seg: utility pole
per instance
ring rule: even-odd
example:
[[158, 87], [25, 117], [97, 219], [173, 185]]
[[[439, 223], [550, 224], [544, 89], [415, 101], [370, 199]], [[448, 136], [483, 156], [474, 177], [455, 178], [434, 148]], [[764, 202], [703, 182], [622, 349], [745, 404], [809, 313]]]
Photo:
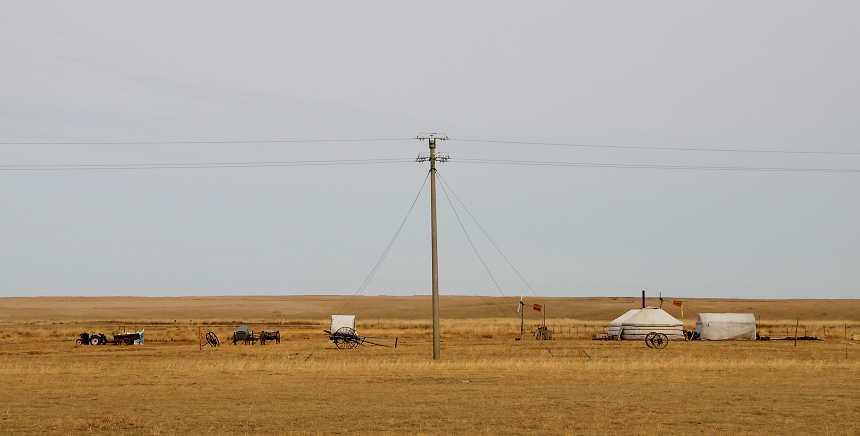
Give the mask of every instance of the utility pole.
[[521, 298], [520, 302], [519, 303], [519, 307], [521, 315], [521, 333], [520, 340], [521, 342], [524, 338], [524, 303]]
[[447, 136], [443, 134], [430, 133], [428, 134], [421, 134], [415, 139], [422, 140], [427, 139], [429, 143], [429, 155], [420, 154], [416, 161], [419, 162], [430, 161], [431, 201], [431, 234], [432, 256], [432, 302], [433, 324], [433, 360], [440, 360], [440, 349], [439, 304], [438, 281], [438, 261], [437, 238], [436, 201], [436, 191], [435, 187], [436, 169], [436, 161], [444, 162], [448, 160], [448, 155], [436, 155], [436, 140], [448, 140]]

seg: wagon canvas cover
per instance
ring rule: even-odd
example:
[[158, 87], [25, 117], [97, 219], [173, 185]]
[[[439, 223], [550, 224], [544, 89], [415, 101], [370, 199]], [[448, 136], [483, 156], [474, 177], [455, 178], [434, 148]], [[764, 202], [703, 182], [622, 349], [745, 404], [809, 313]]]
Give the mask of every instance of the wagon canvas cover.
[[343, 327], [347, 327], [351, 328], [355, 330], [355, 315], [331, 315], [331, 325], [330, 332], [333, 333], [337, 332], [337, 330]]

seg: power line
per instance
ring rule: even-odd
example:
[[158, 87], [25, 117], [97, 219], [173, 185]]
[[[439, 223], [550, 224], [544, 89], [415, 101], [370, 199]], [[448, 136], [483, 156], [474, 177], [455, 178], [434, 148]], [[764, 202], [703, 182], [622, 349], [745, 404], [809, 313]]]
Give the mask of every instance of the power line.
[[[440, 175], [440, 180], [442, 183], [442, 187], [447, 186], [451, 193], [464, 210], [498, 252], [520, 279], [532, 293], [535, 297], [540, 298], [538, 295], [502, 251], [465, 205], [459, 197]], [[457, 215], [455, 210], [455, 215], [459, 222], [459, 215]], [[463, 229], [465, 233], [465, 228], [463, 228]], [[446, 192], [445, 191], [447, 197], [447, 190]]]
[[298, 143], [327, 143], [350, 142], [368, 142], [391, 141], [406, 141], [414, 139], [412, 138], [373, 138], [369, 139], [320, 139], [298, 140], [236, 140], [232, 141], [228, 140], [222, 141], [115, 141], [93, 142], [82, 141], [80, 142], [0, 142], [0, 145], [185, 145], [228, 144], [275, 144]]
[[645, 150], [668, 151], [712, 152], [750, 153], [765, 154], [769, 153], [778, 154], [810, 154], [833, 155], [860, 155], [860, 152], [817, 151], [803, 150], [799, 151], [779, 150], [761, 150], [706, 148], [678, 147], [660, 147], [638, 146], [605, 145], [589, 144], [562, 143], [548, 142], [510, 141], [472, 139], [452, 138], [450, 140], [465, 142], [490, 143], [520, 145], [538, 145], [572, 147], [612, 149], [628, 149]]
[[506, 165], [536, 166], [580, 167], [595, 168], [642, 169], [677, 170], [716, 171], [742, 171], [765, 172], [807, 172], [830, 173], [859, 173], [860, 169], [854, 168], [802, 168], [760, 167], [716, 166], [676, 165], [636, 164], [604, 163], [576, 162], [544, 161], [505, 160], [487, 159], [459, 158], [450, 162], [456, 163], [479, 164]]
[[[80, 171], [103, 170], [154, 170], [187, 169], [246, 168], [350, 165], [386, 164], [414, 162], [414, 158], [392, 158], [386, 159], [322, 160], [298, 161], [219, 162], [197, 163], [161, 163], [139, 164], [36, 164], [0, 165], [0, 171]], [[511, 160], [468, 158], [450, 159], [450, 163], [527, 166], [580, 167], [587, 168], [642, 169], [708, 171], [790, 172], [835, 173], [859, 173], [860, 169], [849, 168], [755, 167], [639, 164], [580, 162]]]
[[369, 274], [362, 283], [357, 290], [337, 313], [340, 314], [350, 305], [352, 301], [366, 289], [372, 279], [378, 271], [381, 265], [386, 258], [414, 208], [430, 177], [429, 172], [424, 180], [418, 193], [409, 208], [403, 220], [397, 229], [394, 235], [379, 258]]
[[[860, 155], [860, 152], [849, 152], [818, 150], [780, 150], [720, 148], [668, 147], [586, 144], [557, 142], [521, 141], [510, 141], [483, 139], [449, 138], [454, 141], [480, 143], [518, 145], [534, 145], [607, 149], [626, 149], [639, 150], [726, 153], [822, 155]], [[415, 138], [369, 138], [311, 139], [251, 140], [182, 141], [69, 141], [51, 142], [47, 141], [31, 142], [0, 142], [0, 145], [184, 145], [249, 144], [290, 144], [313, 143], [344, 143], [367, 142], [400, 141], [408, 141]]]
[[402, 158], [398, 159], [372, 159], [338, 160], [296, 161], [248, 162], [171, 163], [153, 164], [65, 164], [43, 165], [39, 164], [33, 165], [0, 165], [0, 171], [74, 171], [97, 170], [148, 170], [234, 168], [279, 167], [314, 166], [380, 164], [414, 162], [414, 159]]
[[444, 182], [440, 185], [463, 232], [468, 241], [483, 267], [488, 274], [491, 280], [501, 295], [505, 297], [505, 301], [510, 306], [511, 310], [515, 310], [514, 308], [506, 298], [499, 284], [481, 255], [478, 251], [472, 239], [467, 232], [463, 223], [445, 188], [446, 184]]
[[828, 155], [860, 155], [860, 152], [818, 151], [803, 150], [799, 151], [779, 150], [761, 150], [706, 148], [678, 147], [661, 147], [639, 146], [606, 145], [588, 144], [544, 142], [511, 141], [474, 139], [450, 138], [454, 141], [519, 145], [536, 145], [589, 148], [612, 149], [626, 149], [643, 150], [666, 151], [710, 152], [739, 153], [772, 154], [798, 154], [807, 155], [811, 154]]

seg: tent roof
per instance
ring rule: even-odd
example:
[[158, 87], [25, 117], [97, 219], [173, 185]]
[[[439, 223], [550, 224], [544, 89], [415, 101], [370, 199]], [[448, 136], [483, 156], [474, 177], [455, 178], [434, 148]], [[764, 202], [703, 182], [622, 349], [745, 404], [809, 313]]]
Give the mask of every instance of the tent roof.
[[755, 316], [751, 313], [700, 313], [699, 315], [698, 322], [703, 323], [720, 322], [743, 323], [755, 323]]
[[678, 326], [682, 326], [683, 323], [660, 308], [651, 307], [647, 307], [640, 310], [622, 322], [623, 326], [632, 325], [655, 325]]
[[619, 326], [627, 319], [639, 312], [642, 309], [632, 309], [630, 310], [614, 320], [610, 322], [609, 326], [614, 326], [618, 325]]

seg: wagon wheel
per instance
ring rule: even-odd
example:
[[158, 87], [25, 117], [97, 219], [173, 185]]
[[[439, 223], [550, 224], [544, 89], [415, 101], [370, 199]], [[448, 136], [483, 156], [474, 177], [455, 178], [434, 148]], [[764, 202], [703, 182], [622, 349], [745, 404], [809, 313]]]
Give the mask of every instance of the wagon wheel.
[[97, 336], [93, 336], [90, 340], [89, 344], [90, 343], [92, 345], [99, 345], [100, 343], [100, 338]]
[[221, 344], [220, 343], [215, 333], [210, 331], [206, 334], [206, 338], [207, 344], [213, 347], [217, 347]]
[[76, 340], [76, 345], [82, 345], [83, 343], [82, 338], [81, 340], [80, 338]]
[[333, 336], [335, 336], [334, 340], [335, 344], [338, 348], [353, 348], [357, 347], [360, 343], [359, 337], [354, 329], [350, 327], [342, 327], [337, 330]]
[[357, 347], [359, 344], [356, 338], [352, 337], [334, 337], [333, 340], [336, 347], [342, 349], [349, 349]]
[[356, 348], [360, 343], [358, 339], [354, 337], [349, 338], [345, 339], [344, 344], [344, 348]]
[[652, 340], [653, 347], [657, 349], [661, 349], [666, 347], [668, 344], [669, 340], [667, 336], [665, 334], [661, 333], [657, 333]]
[[122, 341], [122, 345], [131, 345], [132, 343], [132, 342], [131, 338], [124, 338]]
[[645, 340], [646, 345], [650, 348], [653, 348], [654, 346], [653, 342], [654, 338], [657, 334], [656, 332], [651, 332], [646, 335]]

